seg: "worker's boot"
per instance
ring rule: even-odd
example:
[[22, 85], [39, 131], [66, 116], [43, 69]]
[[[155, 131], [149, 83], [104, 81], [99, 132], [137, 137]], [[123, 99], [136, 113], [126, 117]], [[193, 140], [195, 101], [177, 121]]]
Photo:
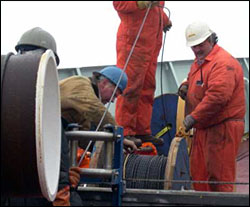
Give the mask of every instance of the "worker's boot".
[[132, 135], [128, 135], [128, 136], [123, 137], [131, 141], [133, 141], [138, 148], [141, 147], [142, 143], [141, 139], [137, 138], [136, 138], [133, 136]]
[[155, 138], [154, 136], [150, 135], [136, 135], [134, 136], [142, 141], [142, 143], [146, 142], [150, 142], [156, 146], [160, 146], [164, 145], [164, 140], [161, 138]]

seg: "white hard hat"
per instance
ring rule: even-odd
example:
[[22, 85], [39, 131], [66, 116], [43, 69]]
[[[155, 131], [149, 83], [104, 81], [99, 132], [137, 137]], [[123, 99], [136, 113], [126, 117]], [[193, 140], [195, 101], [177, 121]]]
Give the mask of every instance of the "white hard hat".
[[186, 45], [190, 47], [197, 45], [201, 43], [207, 39], [213, 32], [206, 23], [202, 22], [193, 22], [192, 24], [188, 25], [188, 27], [186, 29], [186, 34], [185, 32], [186, 38]]

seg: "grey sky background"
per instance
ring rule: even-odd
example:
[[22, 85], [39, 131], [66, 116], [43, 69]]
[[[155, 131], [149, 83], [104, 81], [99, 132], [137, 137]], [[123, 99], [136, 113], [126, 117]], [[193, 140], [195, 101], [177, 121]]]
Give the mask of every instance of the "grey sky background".
[[[116, 62], [116, 35], [120, 20], [113, 6], [112, 1], [11, 1], [1, 1], [1, 54], [5, 54], [9, 52], [15, 52], [14, 48], [22, 34], [26, 31], [34, 27], [38, 26], [46, 30], [52, 34], [56, 40], [58, 53], [60, 60], [59, 68], [67, 68], [106, 65], [114, 65]], [[190, 48], [186, 47], [185, 38], [185, 30], [188, 25], [194, 21], [198, 20], [207, 22], [210, 27], [218, 34], [219, 40], [219, 45], [230, 52], [234, 57], [249, 57], [249, 1], [165, 1], [165, 6], [169, 8], [171, 12], [170, 18], [173, 24], [172, 28], [167, 34], [163, 61], [193, 59], [194, 56]], [[160, 61], [161, 54], [157, 60]], [[168, 10], [165, 11], [168, 16]]]

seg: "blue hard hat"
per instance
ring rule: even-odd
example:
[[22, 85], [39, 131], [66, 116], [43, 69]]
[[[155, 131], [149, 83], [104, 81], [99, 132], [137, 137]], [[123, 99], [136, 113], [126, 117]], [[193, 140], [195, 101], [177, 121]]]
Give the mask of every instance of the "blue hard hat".
[[101, 75], [108, 79], [111, 82], [116, 85], [117, 85], [118, 81], [119, 81], [121, 74], [122, 76], [122, 77], [119, 83], [118, 87], [121, 91], [122, 92], [124, 91], [127, 85], [127, 80], [128, 80], [127, 76], [125, 72], [123, 73], [122, 69], [119, 68], [115, 66], [108, 66], [99, 71], [93, 72], [93, 74], [97, 76]]

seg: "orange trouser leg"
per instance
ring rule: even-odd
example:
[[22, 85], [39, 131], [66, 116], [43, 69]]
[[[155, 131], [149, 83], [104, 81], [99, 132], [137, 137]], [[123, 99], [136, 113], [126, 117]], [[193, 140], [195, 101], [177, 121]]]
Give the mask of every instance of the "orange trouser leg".
[[[204, 132], [205, 131], [197, 129], [192, 142], [192, 144], [190, 156], [190, 165], [191, 177], [193, 181], [207, 181], [208, 174], [207, 171], [205, 163], [205, 159], [204, 148], [206, 143], [205, 141]], [[195, 183], [193, 184], [194, 190], [201, 191], [208, 191], [209, 189], [209, 185], [207, 184], [203, 184]]]
[[[236, 173], [236, 159], [239, 146], [242, 137], [244, 132], [244, 121], [228, 121], [221, 124], [215, 126], [210, 129], [207, 133], [207, 145], [206, 152], [207, 162], [207, 167], [209, 175], [208, 174], [208, 179], [212, 181], [216, 181], [235, 182], [236, 176], [235, 171]], [[235, 186], [231, 184], [224, 184], [220, 185], [210, 185], [211, 191], [233, 192]]]
[[[115, 117], [117, 124], [124, 127], [124, 136], [129, 135], [140, 135], [151, 134], [151, 128], [150, 126], [151, 122], [153, 102], [154, 98], [155, 86], [155, 74], [157, 66], [157, 59], [161, 46], [161, 39], [160, 37], [156, 44], [152, 42], [152, 47], [145, 50], [146, 51], [141, 50], [142, 47], [135, 47], [134, 51], [129, 61], [126, 71], [128, 78], [128, 84], [125, 90], [123, 95], [118, 97], [116, 107]], [[127, 45], [123, 45], [123, 43], [119, 42], [119, 46], [117, 52], [117, 67], [123, 68], [125, 64], [126, 60], [131, 49]], [[124, 48], [128, 48], [125, 51]]]
[[156, 62], [151, 62], [146, 74], [143, 86], [138, 104], [137, 118], [136, 129], [136, 134], [138, 135], [142, 135], [151, 134], [151, 121], [153, 106], [154, 99], [155, 85], [155, 78], [156, 66], [157, 68]]
[[162, 36], [160, 35], [158, 41], [157, 39], [155, 43], [152, 51], [152, 55], [150, 57], [150, 62], [148, 68], [146, 72], [145, 79], [143, 85], [143, 87], [138, 105], [137, 119], [136, 128], [136, 134], [138, 135], [142, 135], [151, 134], [151, 121], [153, 108], [154, 96], [156, 85], [155, 77], [157, 66], [157, 60], [162, 44]]
[[[191, 172], [192, 178], [194, 180], [215, 181], [234, 182], [235, 180], [236, 163], [235, 161], [237, 154], [238, 149], [241, 138], [244, 132], [244, 123], [237, 121], [228, 121], [217, 125], [203, 130], [199, 129], [196, 131], [195, 138], [193, 143], [192, 150], [190, 158]], [[231, 192], [234, 190], [234, 186], [231, 184], [194, 184], [194, 190], [216, 191], [227, 192]]]
[[[150, 63], [146, 61], [140, 61], [141, 57], [135, 53], [131, 58], [127, 67], [126, 72], [128, 79], [128, 83], [126, 88], [124, 91], [123, 95], [118, 97], [116, 102], [116, 106], [115, 117], [117, 124], [124, 127], [124, 136], [131, 135], [136, 135], [136, 127], [138, 120], [138, 115], [139, 107], [139, 103], [143, 88], [145, 77]], [[124, 59], [121, 59], [121, 61], [117, 63], [117, 67], [123, 68], [124, 64]], [[147, 109], [145, 109], [144, 114], [148, 114]]]

